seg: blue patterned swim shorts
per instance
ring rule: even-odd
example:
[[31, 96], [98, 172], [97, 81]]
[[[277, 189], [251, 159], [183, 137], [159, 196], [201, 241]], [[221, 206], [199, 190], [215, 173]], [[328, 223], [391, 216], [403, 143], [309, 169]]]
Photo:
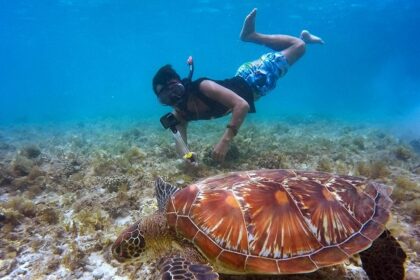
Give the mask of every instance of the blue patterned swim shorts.
[[236, 76], [242, 77], [253, 89], [256, 96], [254, 97], [258, 98], [267, 94], [271, 90], [275, 88], [277, 80], [281, 77], [285, 75], [288, 71], [289, 65], [285, 56], [280, 52], [273, 52], [262, 55], [258, 60], [250, 62], [245, 63], [240, 66], [237, 71]]

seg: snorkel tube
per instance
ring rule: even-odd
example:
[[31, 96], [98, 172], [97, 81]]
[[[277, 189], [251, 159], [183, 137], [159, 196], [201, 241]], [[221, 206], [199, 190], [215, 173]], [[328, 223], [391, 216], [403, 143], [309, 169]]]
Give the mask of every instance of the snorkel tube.
[[187, 79], [191, 82], [194, 71], [194, 64], [192, 56], [189, 56], [187, 60], [187, 64], [189, 65], [189, 73]]

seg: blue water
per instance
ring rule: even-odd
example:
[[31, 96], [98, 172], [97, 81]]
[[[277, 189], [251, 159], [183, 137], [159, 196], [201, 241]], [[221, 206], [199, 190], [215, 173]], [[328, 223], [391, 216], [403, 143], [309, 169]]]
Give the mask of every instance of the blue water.
[[257, 114], [262, 117], [276, 115], [323, 115], [352, 120], [405, 120], [409, 123], [420, 123], [420, 49], [419, 44], [420, 0], [390, 0], [250, 1], [216, 0], [162, 1], [56, 0], [42, 1], [0, 0], [0, 123], [75, 121], [107, 117], [156, 118], [169, 109], [158, 104], [151, 89], [151, 80], [156, 70], [163, 64], [170, 63], [182, 74], [187, 74], [186, 59], [192, 54], [196, 64], [195, 78], [205, 76], [218, 79], [231, 77], [241, 63], [255, 59], [268, 50], [264, 47], [241, 42], [238, 37], [244, 17], [254, 7], [258, 7], [257, 30], [264, 33], [279, 33], [298, 35], [303, 28], [323, 37], [327, 44], [309, 46], [305, 55], [278, 84], [275, 91], [257, 102]]

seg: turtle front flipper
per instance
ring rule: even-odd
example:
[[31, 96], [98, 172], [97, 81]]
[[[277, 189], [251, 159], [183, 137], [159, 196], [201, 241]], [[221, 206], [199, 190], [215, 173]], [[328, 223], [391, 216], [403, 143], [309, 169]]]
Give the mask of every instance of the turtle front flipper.
[[155, 187], [156, 197], [158, 204], [158, 208], [161, 212], [165, 211], [165, 209], [167, 202], [171, 195], [172, 195], [179, 190], [176, 186], [174, 186], [166, 182], [160, 177], [158, 177], [155, 182]]
[[197, 263], [193, 263], [187, 260], [186, 258], [178, 256], [172, 256], [161, 260], [158, 265], [158, 269], [160, 270], [160, 276], [156, 279], [167, 280], [181, 279], [190, 280], [219, 280], [219, 275], [215, 272], [211, 266], [205, 264]]
[[380, 237], [379, 237], [372, 243], [371, 247], [359, 254], [361, 258], [363, 268], [366, 272], [370, 280], [401, 280], [405, 279], [405, 271], [404, 264], [407, 256], [396, 239], [391, 234], [388, 230], [385, 230]]

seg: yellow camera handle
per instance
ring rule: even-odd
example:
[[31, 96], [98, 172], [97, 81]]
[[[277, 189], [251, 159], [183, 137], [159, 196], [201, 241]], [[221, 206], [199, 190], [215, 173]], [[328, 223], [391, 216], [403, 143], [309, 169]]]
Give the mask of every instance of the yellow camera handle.
[[193, 153], [191, 152], [186, 153], [183, 157], [184, 159], [188, 159], [189, 160], [193, 158]]

